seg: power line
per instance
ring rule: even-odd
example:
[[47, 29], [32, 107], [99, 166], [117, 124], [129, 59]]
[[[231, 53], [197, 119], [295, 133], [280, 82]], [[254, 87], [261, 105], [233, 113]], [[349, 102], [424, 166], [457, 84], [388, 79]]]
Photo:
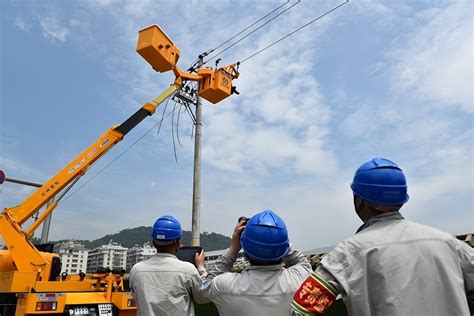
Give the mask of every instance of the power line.
[[[176, 108], [176, 103], [173, 110], [165, 115], [165, 112], [170, 98], [168, 98], [161, 119], [134, 142], [122, 152], [89, 179], [69, 195], [63, 199], [63, 201], [57, 204], [62, 204], [77, 192], [89, 183], [119, 159], [157, 126], [160, 125], [157, 134], [160, 131], [162, 122], [170, 115], [174, 115]], [[293, 31], [279, 39], [240, 61], [240, 64], [252, 58], [273, 46], [303, 29], [325, 16], [336, 10], [349, 2], [349, 0], [346, 1], [319, 16]], [[204, 64], [211, 60], [232, 47], [275, 19], [276, 18], [301, 2], [301, 0], [298, 1], [249, 33], [210, 58], [204, 62]], [[222, 46], [254, 25], [278, 10], [289, 2], [289, 0], [275, 9], [226, 41], [208, 52], [209, 53]], [[172, 125], [173, 141], [175, 158], [177, 161], [174, 135], [174, 130]], [[187, 106], [185, 106], [187, 112], [192, 116], [192, 110], [190, 114]], [[180, 110], [178, 112], [179, 115]], [[178, 140], [179, 142], [179, 135]]]
[[255, 25], [281, 8], [290, 2], [290, 0], [287, 0], [287, 1], [271, 11], [253, 23], [247, 27], [231, 37], [222, 43], [211, 50], [211, 52], [212, 52], [226, 44], [236, 37], [241, 34]]
[[[176, 145], [174, 133], [174, 118], [175, 112], [178, 104], [179, 103], [175, 102], [172, 113], [172, 124], [171, 122], [172, 128], [172, 133], [173, 149], [175, 161], [178, 165], [178, 161], [176, 149]], [[179, 137], [178, 135], [178, 139], [179, 141]], [[179, 105], [180, 107], [182, 106], [180, 105]]]
[[259, 54], [278, 43], [289, 37], [302, 29], [306, 27], [325, 16], [336, 10], [344, 5], [350, 1], [346, 0], [346, 1], [342, 3], [328, 11], [312, 20], [300, 27], [267, 46], [240, 61], [240, 64], [254, 57]]
[[[140, 141], [155, 128], [156, 128], [159, 124], [161, 129], [161, 124], [167, 117], [173, 113], [174, 112], [170, 112], [164, 116], [164, 112], [161, 119], [134, 142], [130, 145], [122, 152], [118, 155], [111, 161], [96, 173], [89, 179], [69, 195], [63, 199], [63, 201], [57, 204], [61, 204], [63, 203], [89, 183], [108, 168], [109, 167], [116, 161], [120, 158], [134, 146]], [[164, 111], [165, 109], [166, 111], [166, 107], [170, 98], [171, 97], [169, 97], [166, 103]]]
[[292, 8], [297, 5], [302, 1], [298, 0], [296, 3], [292, 4], [292, 5], [265, 22], [265, 23], [261, 25], [247, 34], [243, 37], [238, 40], [225, 48], [219, 52], [215, 54], [204, 62], [203, 64], [205, 64], [211, 60], [215, 58], [221, 54], [237, 44], [260, 29], [264, 26], [271, 22], [278, 17]]
[[180, 105], [178, 111], [176, 127], [177, 140], [179, 145], [183, 148], [183, 146], [180, 140], [179, 133], [180, 116], [183, 106], [184, 105]]
[[165, 104], [161, 119], [160, 118], [158, 125], [159, 123], [159, 125], [156, 136], [158, 136], [160, 132], [162, 125], [162, 123], [165, 117], [164, 118], [167, 109], [168, 103], [170, 99], [171, 98], [168, 98]]
[[[245, 28], [236, 34], [232, 36], [219, 45], [214, 48], [209, 50], [202, 54], [201, 55], [202, 57], [206, 57], [217, 49], [229, 42], [236, 37], [252, 27], [284, 6], [290, 2], [290, 0], [287, 0], [286, 2], [271, 11], [260, 18], [256, 21]], [[188, 71], [193, 72], [199, 61], [199, 56], [191, 65], [188, 70]]]

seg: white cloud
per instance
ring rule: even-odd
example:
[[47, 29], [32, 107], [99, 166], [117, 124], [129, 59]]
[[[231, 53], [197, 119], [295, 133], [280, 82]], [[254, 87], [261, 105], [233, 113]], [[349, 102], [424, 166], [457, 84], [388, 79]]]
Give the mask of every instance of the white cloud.
[[370, 19], [374, 26], [385, 28], [394, 26], [399, 27], [401, 19], [412, 16], [414, 14], [414, 10], [410, 7], [410, 3], [405, 3], [402, 1], [397, 1], [385, 2], [374, 0], [362, 0], [350, 2], [352, 10], [347, 18], [350, 19], [354, 18], [356, 19], [360, 19], [361, 15]]
[[69, 34], [69, 28], [62, 24], [57, 17], [53, 16], [48, 16], [44, 17], [39, 17], [39, 21], [42, 31], [42, 35], [47, 39], [56, 44], [63, 44], [66, 40]]
[[[414, 176], [409, 177], [409, 186], [410, 200], [407, 206], [407, 214], [419, 220], [423, 220], [428, 223], [432, 223], [441, 229], [452, 230], [455, 226], [457, 231], [452, 232], [461, 233], [472, 229], [472, 225], [474, 218], [473, 208], [474, 204], [474, 173], [472, 161], [473, 153], [472, 148], [452, 146], [445, 148], [439, 148], [432, 152], [430, 157], [423, 161], [418, 161], [419, 165], [408, 169], [407, 173]], [[463, 218], [457, 217], [458, 222], [457, 225], [452, 225], [452, 220], [457, 216], [453, 214], [464, 214]]]
[[30, 30], [30, 25], [25, 22], [22, 18], [18, 17], [16, 19], [15, 17], [15, 22], [14, 22], [16, 26], [20, 28], [21, 30], [25, 32], [29, 32]]
[[110, 10], [113, 6], [117, 6], [120, 4], [120, 0], [85, 0], [81, 2], [91, 10], [97, 13], [103, 13], [102, 10], [106, 10], [104, 11]]
[[70, 19], [69, 22], [70, 26], [72, 27], [76, 27], [80, 26], [80, 22], [76, 19], [72, 18], [74, 19]]
[[[325, 173], [334, 171], [336, 164], [327, 143], [331, 113], [318, 89], [318, 83], [311, 72], [317, 59], [313, 47], [332, 19], [328, 17], [319, 23], [317, 29], [310, 32], [301, 32], [291, 39], [306, 48], [295, 50], [290, 39], [247, 62], [241, 68], [241, 77], [235, 82], [242, 93], [241, 97], [234, 96], [219, 104], [215, 110], [209, 109], [206, 102], [204, 120], [210, 124], [205, 126], [204, 162], [223, 170], [238, 172], [244, 169], [250, 169], [265, 174], [272, 168], [296, 172]], [[193, 23], [206, 15], [210, 7], [214, 10], [221, 10], [212, 1], [201, 5], [186, 6], [176, 18], [188, 26], [181, 28], [167, 29], [167, 25], [176, 25], [165, 19], [160, 26], [168, 33], [172, 31], [176, 36], [172, 38], [182, 52], [182, 59], [199, 51], [197, 47], [203, 46], [207, 48], [218, 38], [235, 33], [236, 28], [224, 23], [223, 28], [209, 28], [204, 24]], [[156, 79], [157, 76], [143, 60], [125, 55], [116, 49], [113, 54], [108, 53], [104, 60], [113, 78], [130, 86], [131, 92], [127, 99], [142, 99], [150, 96], [150, 91], [158, 91], [161, 86]], [[302, 4], [289, 11], [289, 15], [278, 18], [278, 22], [269, 25], [240, 45], [235, 46], [231, 55], [223, 55], [222, 65], [245, 57], [286, 34], [314, 16], [321, 8], [308, 3], [317, 11], [305, 10]], [[146, 1], [137, 3], [132, 1], [118, 4], [87, 2], [88, 7], [102, 12], [106, 9], [113, 16], [122, 19], [122, 38], [129, 38], [121, 44], [130, 45], [135, 38], [137, 30], [144, 26], [143, 17], [144, 11], [149, 15], [159, 12], [156, 3]], [[266, 5], [245, 20], [235, 20], [235, 23], [246, 25], [268, 10]], [[184, 153], [191, 156], [193, 147], [187, 146]], [[184, 61], [180, 59], [180, 67], [185, 67]], [[193, 28], [194, 32], [189, 32], [189, 27]], [[219, 111], [224, 106], [227, 111]], [[203, 28], [205, 32], [196, 31]], [[166, 78], [167, 74], [159, 77]]]
[[[31, 167], [19, 161], [10, 159], [0, 155], [0, 169], [5, 172], [7, 178], [17, 179], [37, 183], [46, 179], [46, 175]], [[29, 196], [36, 188], [30, 186], [22, 185], [10, 182], [5, 182], [2, 186], [2, 193], [4, 196], [8, 196], [9, 200], [19, 203]], [[11, 207], [14, 205], [5, 205], [5, 199], [0, 197], [0, 208]]]
[[[355, 156], [368, 155], [381, 155], [393, 159], [401, 165], [407, 175], [410, 199], [401, 212], [409, 219], [454, 233], [460, 233], [472, 230], [474, 181], [472, 144], [473, 132], [471, 114], [473, 110], [473, 51], [472, 2], [457, 1], [448, 3], [440, 2], [434, 3], [420, 12], [414, 8], [396, 8], [391, 4], [385, 8], [377, 6], [374, 10], [387, 10], [389, 24], [396, 25], [400, 32], [393, 32], [394, 41], [389, 36], [386, 40], [392, 50], [381, 60], [373, 60], [370, 72], [382, 86], [387, 78], [394, 89], [381, 98], [371, 91], [370, 97], [352, 102], [338, 127], [345, 140], [351, 141], [350, 150]], [[372, 18], [383, 19], [379, 14], [369, 14]]]
[[474, 85], [473, 79], [474, 67], [473, 18], [473, 3], [469, 1], [456, 1], [442, 9], [428, 9], [425, 13], [419, 14], [420, 24], [416, 31], [401, 38], [397, 48], [388, 56], [396, 62], [394, 72], [395, 88], [403, 92], [408, 91], [421, 100], [432, 101], [440, 106], [455, 106], [470, 113], [474, 111], [473, 91]]
[[18, 178], [22, 177], [26, 177], [28, 181], [33, 181], [33, 182], [42, 180], [47, 179], [45, 174], [41, 172], [36, 169], [29, 166], [17, 160], [13, 160], [2, 155], [0, 155], [1, 169], [5, 171], [8, 177]]
[[[266, 208], [273, 208], [287, 221], [292, 239], [303, 249], [332, 244], [354, 232], [359, 222], [352, 210], [351, 194], [348, 184], [353, 168], [376, 153], [383, 153], [405, 166], [409, 176], [411, 200], [407, 207], [417, 209], [412, 214], [426, 214], [419, 219], [426, 222], [431, 211], [441, 212], [440, 197], [456, 194], [456, 178], [463, 182], [458, 207], [472, 200], [472, 176], [462, 168], [448, 162], [454, 161], [461, 166], [469, 166], [472, 152], [466, 151], [464, 141], [471, 139], [473, 132], [445, 107], [441, 113], [433, 113], [429, 100], [447, 104], [453, 100], [466, 110], [466, 85], [456, 86], [457, 78], [443, 84], [442, 75], [459, 72], [459, 78], [468, 79], [469, 74], [456, 63], [459, 56], [464, 62], [470, 53], [461, 43], [466, 31], [465, 18], [457, 12], [452, 16], [436, 8], [427, 9], [421, 13], [402, 3], [384, 3], [362, 0], [343, 7], [346, 13], [341, 20], [336, 13], [241, 65], [241, 76], [235, 83], [241, 93], [217, 105], [204, 104], [202, 229], [230, 234], [236, 217]], [[182, 52], [180, 67], [185, 68], [193, 56], [221, 42], [268, 11], [273, 4], [258, 2], [250, 11], [247, 4], [236, 2], [190, 2], [186, 4], [149, 1], [78, 1], [78, 10], [71, 14], [37, 16], [43, 36], [58, 44], [71, 40], [71, 45], [106, 65], [110, 78], [121, 83], [116, 110], [128, 113], [159, 92], [173, 80], [172, 74], [157, 74], [133, 51], [138, 29], [157, 22], [171, 36]], [[55, 237], [99, 237], [126, 227], [149, 224], [158, 212], [175, 212], [190, 228], [191, 174], [193, 141], [183, 136], [184, 149], [179, 149], [183, 163], [177, 168], [161, 162], [172, 155], [169, 118], [159, 137], [135, 147], [137, 159], [152, 160], [158, 158], [169, 179], [160, 172], [158, 179], [137, 175], [135, 185], [117, 186], [111, 199], [109, 175], [103, 177], [103, 185], [84, 189], [77, 204], [70, 204], [54, 218], [61, 224], [54, 225]], [[339, 50], [352, 54], [348, 69], [341, 70], [341, 77], [351, 75], [353, 66], [367, 67], [371, 74], [383, 80], [394, 61], [396, 66], [392, 70], [397, 82], [395, 94], [366, 85], [366, 78], [347, 86], [322, 81], [333, 76], [318, 63], [320, 47], [327, 48], [330, 41]], [[242, 59], [282, 36], [316, 15], [321, 7], [334, 2], [302, 2], [294, 10], [223, 56], [222, 65]], [[87, 222], [91, 236], [82, 236], [80, 231], [72, 232], [64, 227], [96, 217], [98, 213], [114, 219], [105, 226]], [[361, 36], [344, 25], [354, 13], [348, 8], [357, 8], [361, 14], [351, 18], [361, 20], [354, 23], [373, 28], [373, 36]], [[359, 37], [360, 45], [373, 44], [374, 49], [360, 56], [346, 45], [350, 37]], [[405, 35], [391, 45], [397, 50], [382, 61], [376, 53], [390, 47], [391, 36]], [[336, 101], [327, 98], [327, 90], [336, 90]], [[430, 160], [435, 157], [436, 170], [430, 175]], [[149, 126], [159, 118], [159, 114], [143, 123]], [[412, 74], [411, 81], [401, 81], [402, 74]], [[131, 162], [125, 169], [138, 168], [145, 167]], [[327, 33], [328, 26], [335, 27], [339, 33]], [[188, 133], [190, 125], [186, 117], [188, 125], [182, 125], [181, 130]], [[456, 27], [441, 27], [444, 23]], [[135, 198], [141, 192], [145, 198]], [[213, 23], [203, 22], [210, 17]]]
[[[242, 95], [232, 97], [215, 108], [207, 111], [209, 126], [205, 126], [206, 131], [204, 151], [207, 162], [218, 168], [239, 172], [243, 170], [251, 170], [260, 174], [269, 174], [273, 167], [284, 173], [323, 174], [334, 172], [337, 164], [327, 143], [329, 136], [329, 125], [331, 121], [331, 112], [319, 90], [318, 83], [312, 72], [317, 60], [317, 50], [313, 47], [329, 22], [325, 21], [320, 25], [321, 29], [296, 34], [293, 38], [242, 64], [241, 69], [241, 76], [235, 83]], [[267, 31], [260, 33], [242, 48], [236, 48], [234, 56], [245, 57], [271, 43], [308, 19], [305, 13], [298, 11], [301, 15], [297, 21], [291, 13], [279, 23], [272, 24]], [[295, 50], [291, 42], [299, 43], [301, 49]]]
[[215, 115], [211, 118], [213, 123], [206, 127], [206, 133], [203, 154], [205, 161], [218, 168], [229, 171], [240, 172], [244, 170], [251, 170], [260, 174], [267, 174], [273, 168], [278, 168], [281, 173], [310, 173], [323, 174], [333, 172], [335, 167], [335, 161], [330, 153], [322, 149], [324, 135], [318, 135], [322, 132], [316, 127], [310, 127], [305, 130], [301, 131], [301, 136], [296, 135], [290, 130], [281, 125], [271, 126], [247, 122], [244, 116], [229, 111], [225, 111]]

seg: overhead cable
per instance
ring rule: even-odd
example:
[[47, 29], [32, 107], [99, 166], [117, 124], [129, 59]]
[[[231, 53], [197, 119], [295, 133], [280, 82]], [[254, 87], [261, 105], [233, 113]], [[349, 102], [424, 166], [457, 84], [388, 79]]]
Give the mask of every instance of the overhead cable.
[[206, 60], [203, 64], [205, 64], [211, 60], [212, 60], [220, 55], [224, 52], [231, 48], [254, 33], [260, 29], [264, 26], [271, 22], [278, 17], [300, 3], [302, 1], [300, 0], [299, 0], [293, 4], [270, 19], [247, 34], [230, 45], [226, 47]]
[[[170, 112], [167, 114], [162, 116], [162, 118], [135, 141], [106, 165], [80, 186], [70, 194], [66, 197], [64, 198], [62, 202], [58, 203], [59, 204], [63, 203], [89, 183], [108, 168], [109, 167], [116, 161], [120, 158], [140, 141], [148, 134], [159, 125], [160, 125], [161, 128], [161, 122], [174, 112]], [[168, 97], [164, 110], [166, 110], [166, 108], [167, 104], [171, 97]]]
[[[178, 165], [178, 160], [177, 155], [175, 138], [174, 133], [174, 118], [175, 112], [178, 104], [179, 103], [175, 102], [172, 112], [172, 123], [171, 121], [172, 128], [172, 135], [173, 149], [175, 161]], [[179, 105], [179, 108], [181, 108], [181, 105]], [[178, 136], [178, 142], [179, 140], [179, 134]], [[177, 133], [178, 131], [178, 125], [177, 128]], [[179, 124], [179, 121], [178, 122]]]
[[[224, 45], [229, 42], [236, 37], [252, 27], [278, 10], [290, 2], [290, 0], [287, 0], [287, 1], [263, 16], [236, 34], [232, 36], [214, 48], [209, 50], [204, 53], [200, 55], [200, 57], [205, 57]], [[188, 69], [189, 72], [194, 72], [196, 71], [196, 67], [199, 61], [199, 57], [191, 64], [191, 65]]]
[[287, 1], [271, 11], [253, 23], [242, 30], [225, 41], [211, 50], [211, 53], [229, 42], [236, 37], [249, 29], [275, 12], [290, 2], [290, 0], [287, 0]]
[[184, 105], [180, 105], [178, 111], [176, 127], [177, 139], [178, 142], [181, 147], [184, 148], [180, 140], [179, 133], [180, 116], [183, 106]]
[[336, 10], [349, 2], [349, 0], [346, 0], [346, 1], [342, 3], [328, 11], [319, 16], [293, 31], [274, 42], [270, 44], [249, 56], [240, 61], [240, 64], [252, 58], [280, 42], [294, 34], [313, 23], [325, 16]]

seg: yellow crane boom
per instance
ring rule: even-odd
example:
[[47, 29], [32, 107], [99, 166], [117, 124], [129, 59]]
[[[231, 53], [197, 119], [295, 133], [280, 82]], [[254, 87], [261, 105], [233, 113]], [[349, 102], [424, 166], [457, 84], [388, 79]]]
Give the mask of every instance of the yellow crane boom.
[[[144, 105], [120, 125], [110, 128], [92, 144], [64, 167], [20, 204], [11, 208], [5, 208], [0, 215], [0, 232], [8, 250], [0, 250], [0, 314], [3, 315], [1, 308], [4, 297], [11, 298], [14, 294], [17, 301], [16, 315], [54, 313], [62, 313], [69, 306], [100, 304], [102, 309], [112, 306], [122, 314], [132, 314], [135, 310], [131, 294], [123, 291], [123, 273], [119, 271], [105, 271], [87, 276], [83, 274], [76, 276], [59, 276], [60, 266], [59, 257], [55, 254], [39, 251], [31, 241], [32, 234], [55, 208], [60, 200], [94, 162], [98, 160], [130, 131], [148, 116], [153, 115], [159, 105], [179, 91], [187, 81], [195, 81], [199, 83], [199, 92], [203, 98], [215, 104], [233, 93], [232, 80], [238, 77], [238, 70], [233, 64], [216, 70], [209, 68], [198, 69], [197, 74], [186, 72], [177, 67], [180, 51], [163, 31], [156, 24], [139, 31], [137, 51], [158, 72], [174, 71], [176, 81], [157, 97]], [[54, 197], [59, 195], [26, 230], [21, 226]]]

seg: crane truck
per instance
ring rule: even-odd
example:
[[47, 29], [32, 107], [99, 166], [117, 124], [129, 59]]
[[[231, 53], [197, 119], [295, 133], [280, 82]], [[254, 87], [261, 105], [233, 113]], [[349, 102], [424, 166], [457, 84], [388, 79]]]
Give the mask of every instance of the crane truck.
[[[197, 82], [199, 96], [215, 104], [231, 95], [235, 90], [231, 81], [239, 77], [238, 65], [229, 65], [218, 69], [208, 68], [199, 68], [194, 71], [183, 71], [176, 65], [181, 52], [159, 26], [153, 25], [139, 31], [137, 51], [152, 67], [156, 71], [161, 73], [171, 71], [175, 74], [175, 80], [167, 89], [154, 99], [146, 103], [120, 125], [111, 127], [93, 143], [17, 206], [4, 209], [0, 215], [0, 233], [6, 246], [0, 253], [0, 315], [35, 315], [44, 314], [81, 315], [136, 315], [136, 309], [132, 294], [124, 290], [123, 279], [123, 271], [100, 269], [94, 273], [88, 274], [68, 275], [61, 272], [61, 263], [59, 257], [52, 250], [46, 251], [32, 243], [32, 236], [41, 223], [49, 216], [72, 186], [86, 173], [90, 166], [100, 158], [116, 144], [122, 140], [126, 134], [147, 117], [153, 115], [160, 104], [181, 91], [188, 83]], [[47, 206], [29, 227], [25, 227], [34, 214], [41, 210], [46, 204]]]

